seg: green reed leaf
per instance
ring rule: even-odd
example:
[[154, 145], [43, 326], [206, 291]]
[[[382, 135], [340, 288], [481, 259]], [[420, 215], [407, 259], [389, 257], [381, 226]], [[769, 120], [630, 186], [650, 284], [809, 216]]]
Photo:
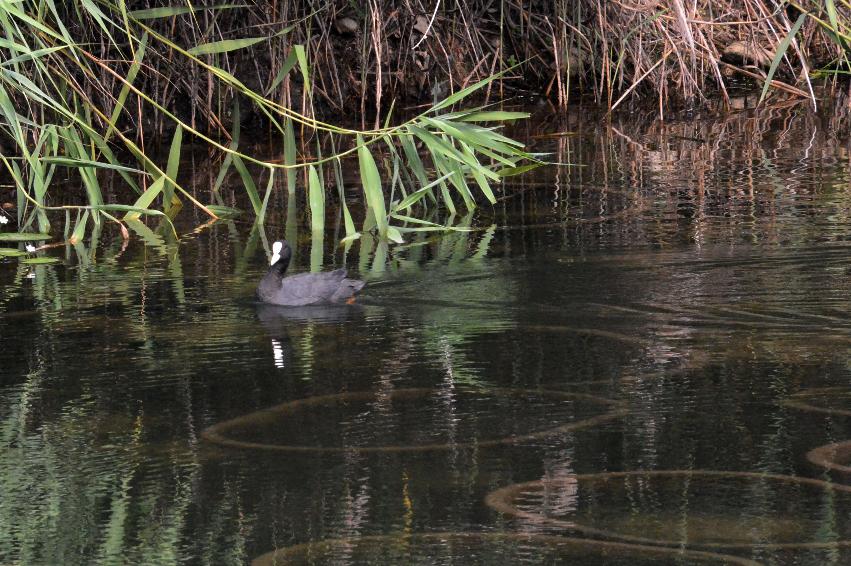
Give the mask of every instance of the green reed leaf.
[[50, 257], [46, 256], [44, 257], [38, 257], [23, 259], [22, 258], [21, 263], [31, 265], [38, 265], [59, 263], [61, 259], [54, 257]]
[[807, 17], [807, 13], [801, 13], [792, 27], [789, 33], [783, 39], [778, 46], [774, 57], [769, 68], [763, 87], [758, 104], [762, 102], [766, 96], [773, 78], [782, 60], [792, 41], [797, 34]]
[[113, 45], [117, 45], [109, 30], [107, 23], [111, 26], [115, 26], [115, 23], [105, 14], [100, 9], [92, 0], [79, 0], [82, 6], [95, 21], [106, 36]]
[[240, 215], [243, 213], [241, 210], [231, 207], [220, 205], [206, 205], [207, 208], [217, 216], [221, 218], [232, 218]]
[[80, 242], [84, 239], [88, 219], [90, 214], [88, 210], [85, 210], [83, 216], [78, 221], [75, 227], [73, 232], [68, 240], [73, 244]]
[[262, 202], [260, 198], [259, 193], [253, 179], [243, 161], [239, 156], [233, 155], [233, 165], [238, 172], [242, 180], [252, 206], [256, 215], [258, 215], [262, 206]]
[[375, 223], [381, 236], [386, 236], [388, 224], [384, 198], [380, 175], [372, 155], [368, 148], [365, 146], [362, 136], [358, 134], [357, 138], [360, 175], [368, 205], [373, 212]]
[[43, 233], [22, 233], [0, 232], [0, 241], [26, 242], [27, 241], [42, 241], [49, 240], [53, 237], [49, 234]]
[[212, 6], [178, 6], [162, 7], [130, 11], [129, 16], [137, 20], [159, 19], [191, 13], [198, 11], [209, 10], [221, 10], [239, 8], [246, 8], [251, 7], [247, 4], [223, 4]]
[[136, 168], [90, 160], [55, 156], [46, 156], [40, 158], [41, 162], [47, 164], [51, 164], [75, 168], [95, 168], [108, 170], [129, 172], [139, 174], [146, 174], [145, 172]]
[[294, 45], [293, 47], [297, 58], [304, 82], [304, 89], [310, 94], [311, 83], [309, 74], [309, 70], [307, 60], [305, 49], [303, 45]]
[[479, 111], [463, 115], [456, 119], [466, 122], [484, 122], [497, 121], [501, 122], [506, 121], [510, 121], [529, 118], [530, 114], [525, 112], [493, 111]]
[[475, 158], [463, 155], [460, 151], [445, 140], [440, 138], [429, 132], [416, 126], [409, 126], [410, 131], [424, 142], [434, 156], [442, 156], [450, 160], [465, 164], [472, 169], [477, 169], [487, 176], [495, 180], [499, 179], [498, 175], [489, 169], [481, 165]]
[[175, 184], [177, 178], [180, 162], [183, 128], [178, 124], [174, 134], [170, 148], [166, 171], [167, 178], [163, 186], [163, 210], [167, 212], [173, 205], [177, 205], [180, 201], [174, 196]]
[[[496, 202], [496, 198], [492, 191], [487, 179], [481, 172], [479, 169], [472, 169], [471, 174], [479, 186], [482, 192], [490, 203], [493, 204]], [[462, 153], [472, 159], [476, 159], [474, 153], [467, 145], [462, 142], [459, 142]]]
[[[285, 122], [284, 151], [284, 164], [291, 167], [296, 164], [297, 156], [297, 150], [293, 126], [293, 119], [287, 118]], [[293, 168], [286, 169], [286, 177], [288, 194], [292, 195], [295, 194], [296, 180], [297, 171]]]
[[270, 169], [265, 193], [263, 199], [260, 211], [257, 216], [257, 221], [262, 224], [265, 220], [266, 213], [270, 197], [272, 193], [274, 186], [274, 182], [276, 170], [274, 169]]
[[271, 94], [273, 90], [282, 83], [284, 79], [296, 64], [298, 59], [295, 49], [291, 49], [290, 52], [284, 62], [281, 66], [277, 75], [270, 85], [266, 92], [267, 96]]
[[448, 227], [432, 222], [418, 218], [399, 214], [392, 214], [392, 218], [399, 220], [406, 223], [410, 223], [441, 228], [448, 229]]
[[324, 230], [325, 208], [325, 197], [316, 168], [312, 165], [309, 165], [308, 172], [309, 204], [311, 215], [311, 228], [314, 232]]
[[460, 101], [476, 91], [486, 86], [501, 76], [502, 73], [490, 76], [445, 98], [445, 99], [432, 107], [430, 111], [434, 112], [452, 105]]
[[[59, 46], [57, 47], [53, 47], [40, 49], [26, 52], [12, 58], [0, 62], [0, 67], [9, 66], [7, 67], [12, 67], [19, 63], [39, 59], [58, 51], [68, 49], [68, 46]], [[11, 46], [6, 45], [5, 47], [11, 48]]]
[[463, 169], [459, 163], [448, 160], [439, 155], [434, 155], [433, 158], [438, 172], [449, 173], [449, 181], [456, 189], [461, 196], [467, 210], [473, 210], [476, 206], [468, 185], [465, 178]]
[[506, 177], [518, 175], [538, 168], [544, 165], [542, 163], [534, 163], [516, 167], [510, 167], [501, 169], [496, 172], [501, 177]]
[[[231, 140], [229, 147], [233, 152], [238, 149], [241, 131], [241, 112], [240, 108], [239, 97], [235, 97], [232, 112], [232, 121]], [[233, 161], [233, 153], [228, 153], [223, 161], [215, 182], [213, 188], [213, 192], [218, 192], [224, 180]]]
[[28, 255], [27, 252], [15, 249], [7, 248], [0, 248], [0, 257], [19, 257]]
[[434, 189], [434, 187], [438, 186], [450, 177], [453, 173], [447, 173], [424, 186], [416, 191], [411, 193], [396, 205], [394, 209], [395, 211], [408, 209], [419, 201]]
[[827, 12], [831, 28], [835, 31], [839, 31], [838, 15], [835, 4], [833, 0], [825, 0], [825, 8]]
[[188, 53], [195, 56], [206, 55], [229, 52], [249, 47], [266, 40], [266, 37], [255, 37], [253, 38], [231, 39], [201, 44], [188, 50]]
[[144, 33], [139, 41], [139, 44], [134, 54], [134, 58], [118, 96], [117, 100], [109, 121], [109, 126], [103, 138], [107, 141], [115, 129], [119, 118], [123, 110], [130, 92], [131, 85], [133, 84], [139, 71], [146, 52], [149, 37], [147, 33]]
[[388, 226], [387, 231], [387, 238], [392, 241], [396, 243], [400, 244], [404, 243], [404, 239], [401, 233], [397, 227], [392, 226]]
[[[414, 137], [410, 135], [405, 135], [402, 139], [401, 145], [409, 168], [417, 179], [421, 187], [425, 188], [429, 183], [425, 169], [414, 142]], [[434, 201], [433, 191], [428, 191], [425, 193]]]
[[137, 220], [141, 214], [148, 214], [151, 205], [163, 190], [166, 180], [165, 176], [161, 176], [137, 199], [132, 208], [124, 217], [124, 220]]
[[[82, 166], [77, 168], [86, 190], [89, 206], [96, 206], [103, 203], [103, 198], [99, 182], [95, 173], [95, 167], [91, 166]], [[66, 146], [71, 157], [78, 161], [87, 161], [88, 157], [85, 146], [78, 133], [75, 127], [70, 126], [65, 129], [66, 134], [69, 139]], [[95, 223], [99, 225], [99, 218], [95, 216]]]

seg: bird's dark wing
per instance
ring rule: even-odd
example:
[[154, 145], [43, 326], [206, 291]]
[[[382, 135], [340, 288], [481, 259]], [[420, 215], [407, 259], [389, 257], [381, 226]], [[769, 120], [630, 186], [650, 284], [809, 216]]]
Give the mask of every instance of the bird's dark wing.
[[345, 270], [337, 270], [332, 272], [320, 273], [305, 273], [284, 278], [281, 282], [281, 292], [279, 296], [286, 304], [297, 306], [315, 304], [330, 301], [339, 287], [346, 274]]

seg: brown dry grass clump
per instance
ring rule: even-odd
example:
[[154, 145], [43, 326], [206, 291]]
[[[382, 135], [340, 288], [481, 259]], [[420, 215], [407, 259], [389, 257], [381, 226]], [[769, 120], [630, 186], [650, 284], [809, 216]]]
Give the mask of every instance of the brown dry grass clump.
[[[145, 24], [185, 48], [225, 40], [266, 38], [250, 46], [204, 56], [208, 62], [238, 77], [248, 86], [302, 112], [317, 112], [332, 116], [355, 110], [362, 116], [386, 114], [392, 99], [411, 104], [424, 103], [510, 67], [509, 79], [495, 84], [484, 93], [491, 100], [511, 95], [542, 96], [563, 107], [576, 94], [591, 95], [610, 108], [633, 96], [652, 96], [662, 109], [670, 102], [695, 104], [716, 95], [726, 98], [732, 76], [745, 76], [763, 83], [777, 51], [803, 12], [806, 16], [775, 70], [773, 87], [798, 96], [811, 96], [809, 76], [822, 65], [846, 71], [851, 21], [851, 3], [847, 0], [802, 0], [798, 3], [775, 0], [373, 0], [358, 3], [341, 0], [257, 0], [244, 7], [222, 9], [219, 0], [192, 2], [195, 12], [145, 20]], [[194, 125], [224, 131], [233, 93], [208, 71], [160, 43], [150, 43], [155, 53], [140, 73], [140, 87], [164, 105], [187, 117]], [[72, 32], [81, 43], [86, 42], [100, 59], [120, 68], [128, 55], [115, 53], [98, 36], [100, 28], [83, 14]], [[311, 72], [312, 96], [306, 96], [292, 54], [294, 45], [304, 45]], [[121, 83], [105, 72], [100, 81], [106, 93], [120, 91]], [[169, 121], [154, 115], [143, 129], [160, 131]], [[149, 9], [148, 1], [127, 1], [129, 11]]]

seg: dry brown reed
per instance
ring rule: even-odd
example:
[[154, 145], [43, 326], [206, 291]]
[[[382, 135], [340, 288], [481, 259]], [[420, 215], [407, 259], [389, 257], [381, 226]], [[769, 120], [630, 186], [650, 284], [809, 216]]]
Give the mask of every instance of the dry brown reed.
[[[802, 12], [808, 16], [776, 67], [772, 86], [794, 96], [812, 96], [809, 78], [814, 69], [825, 66], [847, 71], [846, 51], [851, 25], [851, 4], [846, 0], [802, 0], [798, 3], [781, 0], [386, 0], [370, 0], [360, 3], [338, 0], [256, 0], [243, 7], [222, 9], [219, 0], [193, 1], [194, 12], [145, 21], [154, 30], [187, 48], [211, 42], [263, 37], [267, 38], [247, 48], [203, 56], [212, 64], [236, 76], [249, 87], [307, 115], [314, 111], [339, 119], [353, 109], [377, 121], [388, 112], [393, 100], [420, 105], [513, 66], [505, 81], [492, 85], [484, 94], [491, 100], [508, 96], [543, 97], [562, 107], [575, 96], [588, 95], [611, 108], [633, 97], [654, 97], [661, 111], [673, 103], [698, 104], [717, 95], [726, 100], [733, 77], [744, 77], [762, 84], [778, 49]], [[138, 86], [164, 106], [189, 119], [193, 126], [227, 135], [232, 89], [215, 78], [212, 72], [177, 55], [172, 47], [152, 40], [146, 64], [140, 72]], [[83, 15], [74, 34], [87, 43], [100, 59], [118, 67], [130, 57], [99, 37], [100, 28]], [[291, 56], [293, 45], [305, 45], [312, 83], [309, 96]], [[136, 125], [160, 134], [172, 123], [166, 116], [139, 114]], [[104, 70], [95, 97], [111, 97], [120, 90], [122, 83]], [[126, 2], [129, 11], [149, 9], [150, 0]], [[281, 80], [279, 71], [289, 65], [292, 70]]]

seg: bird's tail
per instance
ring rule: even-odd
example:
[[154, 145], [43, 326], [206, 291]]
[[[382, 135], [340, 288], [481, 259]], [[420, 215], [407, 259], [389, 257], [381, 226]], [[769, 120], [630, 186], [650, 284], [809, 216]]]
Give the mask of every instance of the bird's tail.
[[331, 299], [331, 302], [348, 302], [353, 299], [355, 295], [364, 287], [365, 282], [360, 280], [350, 279], [345, 278], [341, 282], [340, 286]]
[[360, 280], [348, 279], [344, 279], [344, 284], [351, 288], [353, 294], [359, 292], [365, 285], [365, 281]]

